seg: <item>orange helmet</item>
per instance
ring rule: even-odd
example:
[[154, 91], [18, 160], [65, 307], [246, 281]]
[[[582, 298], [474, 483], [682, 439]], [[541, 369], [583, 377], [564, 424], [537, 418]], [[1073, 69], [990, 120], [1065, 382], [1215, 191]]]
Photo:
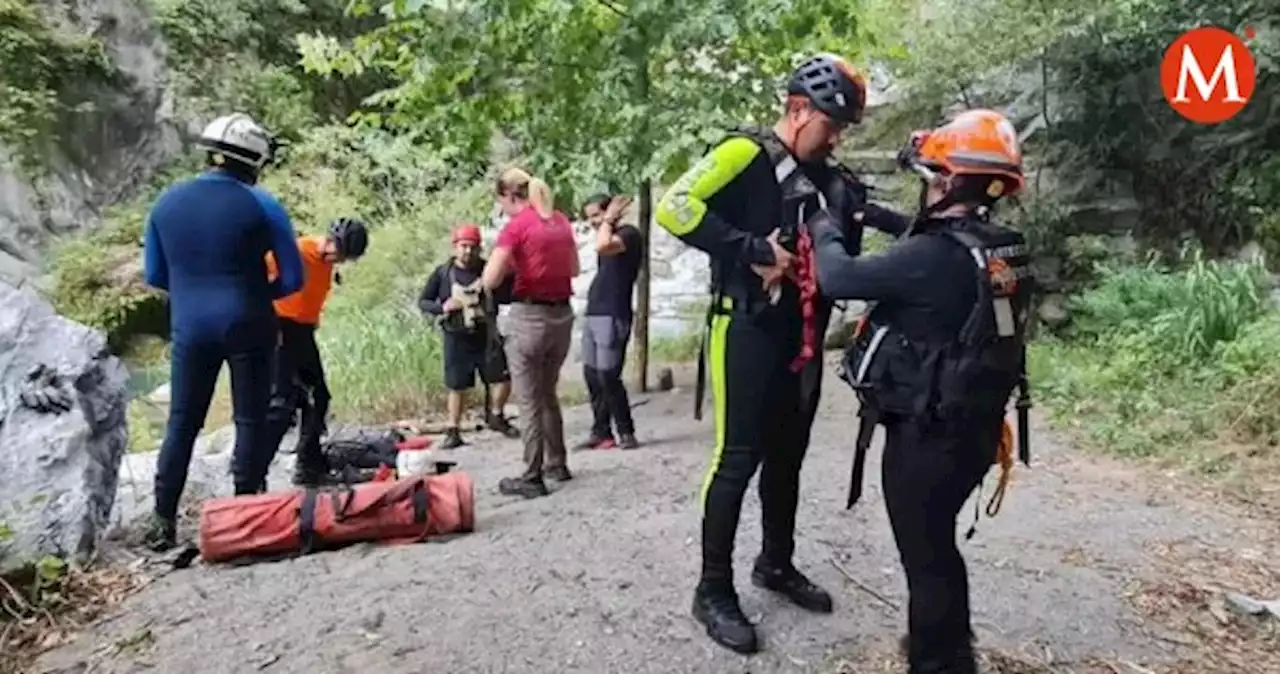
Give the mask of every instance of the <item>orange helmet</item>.
[[922, 135], [913, 134], [912, 142], [917, 147], [914, 159], [921, 165], [942, 171], [945, 175], [962, 175], [985, 176], [994, 178], [987, 192], [993, 199], [1014, 194], [1023, 189], [1022, 156], [1016, 130], [1006, 117], [990, 109], [976, 109], [963, 112], [941, 127]]

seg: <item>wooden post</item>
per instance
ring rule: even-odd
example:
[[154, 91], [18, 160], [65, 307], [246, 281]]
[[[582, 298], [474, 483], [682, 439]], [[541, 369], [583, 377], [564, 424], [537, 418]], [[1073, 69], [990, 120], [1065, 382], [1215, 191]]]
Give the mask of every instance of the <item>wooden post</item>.
[[[652, 254], [651, 238], [652, 200], [652, 184], [647, 176], [641, 175], [639, 187], [639, 227], [644, 243], [644, 252], [637, 281], [638, 291], [636, 318], [633, 330], [638, 354], [637, 362], [636, 387], [642, 393], [648, 391], [649, 333], [651, 272], [650, 262]], [[640, 29], [640, 37], [635, 84], [635, 94], [637, 102], [642, 105], [648, 104], [650, 98], [649, 61], [649, 41], [647, 32], [642, 25]], [[636, 155], [647, 159], [638, 163], [643, 167], [653, 149], [650, 139], [650, 130], [647, 116], [641, 122], [636, 138]]]
[[642, 180], [639, 190], [639, 228], [645, 245], [637, 285], [638, 292], [636, 318], [633, 329], [638, 357], [636, 363], [637, 388], [641, 392], [647, 392], [647, 375], [649, 351], [650, 281], [651, 240], [652, 196], [651, 183], [647, 180]]

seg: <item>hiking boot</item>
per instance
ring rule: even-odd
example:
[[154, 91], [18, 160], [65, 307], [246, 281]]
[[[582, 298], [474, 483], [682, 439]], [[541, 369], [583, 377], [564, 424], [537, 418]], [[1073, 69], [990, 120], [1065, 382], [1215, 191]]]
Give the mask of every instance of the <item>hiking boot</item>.
[[153, 514], [144, 535], [143, 542], [146, 547], [155, 552], [164, 552], [176, 546], [176, 520]]
[[544, 470], [544, 477], [559, 482], [564, 482], [573, 479], [573, 477], [567, 466], [559, 466]]
[[448, 428], [445, 433], [445, 437], [443, 441], [440, 445], [440, 449], [455, 449], [465, 444], [458, 428]]
[[490, 429], [499, 433], [508, 438], [513, 439], [520, 437], [521, 432], [508, 421], [502, 413], [492, 413], [488, 415], [487, 424]]
[[730, 588], [726, 590], [709, 589], [700, 583], [695, 593], [692, 608], [692, 615], [704, 626], [709, 637], [714, 641], [724, 647], [741, 654], [751, 654], [759, 651], [759, 643], [755, 628], [742, 612], [735, 592]]
[[636, 449], [640, 446], [634, 434], [621, 434], [619, 445], [623, 450], [631, 450]]
[[793, 603], [807, 610], [820, 613], [831, 613], [833, 609], [833, 601], [831, 595], [811, 582], [790, 564], [785, 567], [776, 567], [758, 558], [751, 573], [751, 580], [754, 585], [781, 594]]
[[575, 450], [602, 450], [613, 449], [618, 445], [612, 436], [599, 436], [593, 434], [586, 440], [575, 446]]
[[499, 483], [499, 490], [501, 494], [512, 496], [521, 496], [528, 499], [549, 495], [549, 491], [543, 479], [511, 478], [504, 478]]

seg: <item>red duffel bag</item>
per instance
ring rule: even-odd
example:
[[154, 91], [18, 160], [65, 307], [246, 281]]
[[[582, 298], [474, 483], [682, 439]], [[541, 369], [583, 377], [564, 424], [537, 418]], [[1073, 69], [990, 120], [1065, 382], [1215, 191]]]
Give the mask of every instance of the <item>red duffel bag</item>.
[[441, 474], [412, 477], [396, 481], [366, 483], [350, 487], [315, 489], [211, 499], [204, 503], [200, 520], [199, 543], [201, 557], [208, 562], [220, 562], [246, 556], [272, 556], [307, 553], [357, 542], [375, 541], [391, 544], [419, 542], [435, 535], [472, 531], [474, 527], [474, 484], [469, 476], [458, 471]]

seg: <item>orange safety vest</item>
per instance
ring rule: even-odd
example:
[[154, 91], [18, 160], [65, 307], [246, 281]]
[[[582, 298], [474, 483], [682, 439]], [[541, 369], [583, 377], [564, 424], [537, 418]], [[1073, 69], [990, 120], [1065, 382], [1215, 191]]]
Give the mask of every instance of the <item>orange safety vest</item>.
[[[322, 253], [326, 237], [320, 236], [305, 236], [297, 240], [304, 271], [304, 280], [302, 288], [295, 293], [275, 301], [274, 306], [277, 316], [289, 319], [302, 324], [318, 325], [322, 310], [332, 286], [333, 264], [324, 261]], [[268, 252], [266, 258], [269, 280], [274, 280], [279, 273], [272, 253]]]

